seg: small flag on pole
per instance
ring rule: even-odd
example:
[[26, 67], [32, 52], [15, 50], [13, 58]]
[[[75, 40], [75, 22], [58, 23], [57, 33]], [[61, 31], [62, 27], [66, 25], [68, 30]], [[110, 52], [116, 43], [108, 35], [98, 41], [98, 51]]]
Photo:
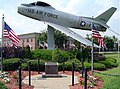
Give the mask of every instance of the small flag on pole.
[[19, 43], [20, 39], [15, 33], [7, 24], [8, 23], [4, 22], [4, 35], [3, 33], [4, 38], [9, 38], [11, 41], [12, 39], [13, 45], [15, 45], [15, 46]]
[[97, 29], [95, 27], [93, 23], [92, 30], [92, 36], [93, 38], [97, 38], [98, 40], [99, 45], [102, 47], [104, 47], [104, 43], [103, 38], [99, 32], [95, 30]]

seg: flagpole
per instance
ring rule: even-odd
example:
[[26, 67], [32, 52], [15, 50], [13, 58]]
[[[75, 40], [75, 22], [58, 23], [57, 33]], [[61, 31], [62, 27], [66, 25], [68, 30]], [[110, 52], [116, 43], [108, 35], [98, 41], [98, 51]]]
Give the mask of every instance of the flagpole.
[[2, 22], [2, 33], [1, 46], [1, 72], [3, 72], [3, 37], [4, 25], [4, 15], [3, 13]]
[[116, 61], [119, 61], [119, 56], [120, 58], [119, 53], [120, 55], [119, 50], [119, 36], [118, 38], [118, 60]]
[[[94, 45], [93, 40], [94, 40], [92, 35], [92, 43], [91, 56], [91, 72], [93, 76], [94, 74], [94, 63], [93, 58], [94, 54], [93, 56], [94, 50]], [[92, 31], [93, 23], [93, 15], [92, 17], [91, 25], [91, 29]]]

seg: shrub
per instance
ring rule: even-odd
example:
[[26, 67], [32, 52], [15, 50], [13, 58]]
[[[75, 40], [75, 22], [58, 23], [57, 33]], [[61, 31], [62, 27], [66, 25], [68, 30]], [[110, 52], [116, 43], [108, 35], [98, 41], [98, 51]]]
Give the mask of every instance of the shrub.
[[[59, 63], [58, 66], [58, 70], [61, 71], [63, 70], [63, 63]], [[64, 67], [65, 69], [65, 65], [64, 63]]]
[[99, 63], [101, 63], [105, 65], [107, 69], [108, 68], [117, 67], [118, 64], [117, 64], [115, 59], [113, 58], [114, 59], [110, 58], [108, 58], [104, 61], [99, 61]]
[[[30, 67], [32, 71], [37, 71], [38, 69], [38, 60], [31, 60], [30, 59], [31, 65]], [[40, 71], [44, 71], [45, 69], [45, 60], [40, 60]]]
[[56, 62], [61, 63], [64, 61], [65, 62], [70, 59], [73, 59], [74, 57], [72, 53], [66, 51], [60, 50], [57, 48], [53, 50], [52, 55], [52, 61]]
[[37, 49], [37, 50], [32, 51], [32, 57], [30, 58], [34, 59], [41, 58], [39, 59], [47, 60], [51, 60], [52, 58], [52, 50], [41, 49]]
[[94, 63], [94, 69], [99, 70], [105, 70], [106, 66], [104, 64], [100, 63]]
[[30, 46], [28, 44], [27, 46], [23, 48], [22, 53], [22, 58], [31, 58], [31, 53]]
[[26, 70], [28, 68], [26, 63], [22, 63], [21, 66], [22, 70]]
[[89, 63], [85, 61], [84, 64], [84, 66], [88, 69], [92, 68], [91, 67], [91, 63]]
[[61, 57], [60, 50], [57, 48], [55, 48], [52, 53], [52, 61], [55, 62], [61, 62], [62, 60], [61, 61], [62, 58]]
[[111, 61], [115, 63], [118, 61], [114, 58], [108, 57], [106, 57], [106, 61], [107, 60]]
[[63, 60], [66, 61], [70, 59], [73, 59], [74, 57], [74, 55], [72, 53], [65, 51], [60, 50], [61, 58], [65, 59]]
[[10, 59], [7, 59], [3, 61], [3, 70], [14, 70], [18, 69], [19, 65], [19, 58], [14, 58]]
[[70, 61], [69, 59], [66, 63], [65, 61], [65, 70], [72, 70], [72, 64], [74, 61], [74, 67], [76, 71], [81, 69], [79, 69], [81, 65], [81, 62], [77, 59], [71, 59]]
[[[47, 61], [52, 60], [52, 52], [54, 53], [53, 51], [52, 50], [38, 49], [33, 51], [32, 52], [32, 56], [31, 57], [32, 59], [36, 59], [39, 58]], [[66, 61], [70, 59], [73, 59], [74, 57], [75, 56], [71, 53], [66, 51], [59, 50], [58, 48], [58, 52], [60, 53], [56, 53], [55, 54], [55, 55], [54, 54], [53, 57], [55, 60], [52, 61], [56, 61], [61, 63], [62, 61], [63, 63], [63, 58], [65, 62]], [[59, 60], [56, 59], [57, 56], [56, 57], [54, 56], [57, 55], [59, 55]], [[57, 49], [53, 50], [55, 51]]]
[[71, 71], [72, 69], [72, 63], [68, 61], [66, 62], [65, 63], [65, 70]]
[[4, 83], [0, 82], [0, 89], [7, 89], [7, 88]]
[[105, 58], [104, 54], [94, 53], [94, 61], [96, 62], [105, 60]]
[[[89, 49], [87, 48], [85, 48], [83, 49], [81, 54], [83, 59], [90, 59], [89, 58]], [[88, 61], [89, 61], [90, 60], [88, 60]]]
[[[104, 64], [100, 63], [94, 63], [94, 69], [99, 70], [105, 70], [106, 66]], [[85, 62], [84, 61], [84, 65], [88, 70], [91, 69], [91, 63]]]

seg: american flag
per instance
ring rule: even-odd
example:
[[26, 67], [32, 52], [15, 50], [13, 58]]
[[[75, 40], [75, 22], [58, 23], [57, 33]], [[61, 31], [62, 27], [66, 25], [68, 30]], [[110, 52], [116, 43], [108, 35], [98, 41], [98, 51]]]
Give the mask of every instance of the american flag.
[[8, 23], [4, 22], [4, 36], [3, 34], [4, 38], [9, 38], [11, 41], [12, 39], [13, 45], [17, 45], [19, 43], [20, 39], [15, 33], [7, 24]]
[[98, 42], [101, 47], [104, 47], [104, 43], [103, 38], [101, 35], [96, 29], [93, 23], [92, 30], [92, 36], [93, 38], [97, 38]]

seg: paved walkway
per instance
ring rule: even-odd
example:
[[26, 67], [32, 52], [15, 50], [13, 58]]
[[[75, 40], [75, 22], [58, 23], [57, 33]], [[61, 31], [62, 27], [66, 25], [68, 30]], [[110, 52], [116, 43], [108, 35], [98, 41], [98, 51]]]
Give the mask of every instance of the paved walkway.
[[[41, 74], [37, 75], [31, 76], [31, 83], [34, 87], [34, 89], [69, 89], [69, 85], [73, 84], [71, 82], [72, 77], [73, 76], [69, 75], [62, 74], [62, 77], [56, 78], [42, 78], [42, 75]], [[28, 76], [22, 81], [26, 84], [30, 83], [29, 82], [28, 80]], [[75, 81], [74, 79], [75, 83], [78, 83], [78, 80], [76, 76], [75, 77]]]

